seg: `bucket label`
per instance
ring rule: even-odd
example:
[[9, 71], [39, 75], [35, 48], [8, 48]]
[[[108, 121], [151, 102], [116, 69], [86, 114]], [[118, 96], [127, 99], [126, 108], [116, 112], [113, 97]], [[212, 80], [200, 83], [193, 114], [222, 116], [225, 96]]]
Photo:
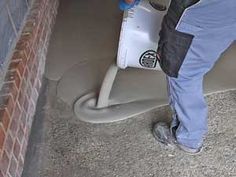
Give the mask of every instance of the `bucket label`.
[[140, 65], [147, 68], [155, 68], [157, 64], [158, 60], [156, 51], [152, 50], [147, 50], [149, 51], [144, 52], [141, 56], [139, 60]]

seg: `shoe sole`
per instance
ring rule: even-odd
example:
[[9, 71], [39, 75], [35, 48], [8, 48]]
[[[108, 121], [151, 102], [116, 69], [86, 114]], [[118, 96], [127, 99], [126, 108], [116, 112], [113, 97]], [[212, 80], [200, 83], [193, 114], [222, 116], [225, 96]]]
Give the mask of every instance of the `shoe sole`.
[[187, 147], [182, 147], [182, 145], [176, 144], [177, 148], [182, 151], [188, 154], [193, 156], [198, 155], [202, 152], [203, 148], [202, 147], [194, 152], [194, 150], [188, 149], [185, 148]]

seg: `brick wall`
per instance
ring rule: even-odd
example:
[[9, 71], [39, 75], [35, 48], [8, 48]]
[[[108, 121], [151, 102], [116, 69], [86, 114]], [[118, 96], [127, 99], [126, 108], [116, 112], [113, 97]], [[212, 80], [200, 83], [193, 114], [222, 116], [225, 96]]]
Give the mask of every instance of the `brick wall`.
[[35, 110], [36, 104], [41, 86], [42, 76], [44, 72], [45, 60], [52, 27], [53, 27], [57, 11], [59, 0], [36, 0], [32, 2], [31, 7], [21, 34], [12, 55], [3, 86], [0, 92], [0, 177], [20, 177], [22, 172], [27, 145]]

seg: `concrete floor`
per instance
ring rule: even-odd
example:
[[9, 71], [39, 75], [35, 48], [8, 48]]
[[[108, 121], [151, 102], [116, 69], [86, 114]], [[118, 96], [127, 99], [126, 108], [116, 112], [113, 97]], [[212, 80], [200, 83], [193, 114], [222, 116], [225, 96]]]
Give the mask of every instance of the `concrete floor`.
[[[100, 85], [107, 68], [115, 59], [117, 49], [120, 25], [122, 14], [117, 8], [118, 1], [104, 0], [102, 4], [96, 0], [79, 1], [73, 0], [61, 0], [58, 18], [50, 45], [46, 68], [46, 77], [44, 87], [41, 94], [29, 144], [23, 177], [117, 177], [193, 177], [214, 176], [236, 177], [236, 90], [212, 95], [207, 97], [209, 105], [209, 134], [206, 140], [206, 145], [202, 154], [196, 157], [192, 157], [178, 151], [166, 149], [155, 141], [151, 133], [153, 123], [161, 120], [170, 121], [170, 113], [168, 107], [164, 106], [120, 122], [107, 124], [90, 124], [79, 121], [73, 113], [72, 106], [75, 100], [82, 95], [92, 91], [98, 91]], [[119, 72], [109, 101], [114, 104], [146, 99], [155, 98], [162, 104], [167, 101], [164, 75], [163, 73], [132, 69]], [[206, 93], [236, 88], [236, 78], [234, 74], [236, 62], [235, 45], [223, 56], [224, 60], [220, 60], [215, 68], [207, 77], [205, 84]]]
[[[58, 81], [57, 92], [57, 96], [71, 106], [79, 97], [91, 92], [98, 92], [105, 74], [110, 64], [115, 62], [117, 53], [122, 17], [122, 13], [118, 8], [118, 0], [113, 1], [109, 0], [103, 0], [103, 4], [99, 1], [95, 0], [77, 1], [79, 0], [61, 0], [57, 20], [50, 44], [48, 57], [47, 57], [45, 73], [46, 77], [51, 80]], [[167, 99], [165, 75], [159, 71], [154, 71], [131, 68], [119, 71], [112, 89], [109, 101], [110, 105], [153, 99], [158, 100], [154, 105], [159, 106], [167, 103]], [[214, 69], [210, 72], [206, 78], [205, 86], [205, 93], [210, 93], [229, 89], [236, 88], [236, 77], [234, 77], [236, 61], [235, 59], [236, 53], [236, 45], [233, 45], [221, 58]]]
[[189, 156], [177, 150], [167, 149], [155, 141], [151, 133], [151, 129], [154, 123], [160, 120], [169, 121], [170, 114], [167, 107], [163, 107], [121, 122], [108, 124], [90, 124], [79, 121], [73, 114], [70, 106], [55, 96], [57, 83], [52, 81], [47, 81], [46, 85], [42, 91], [37, 110], [28, 149], [24, 171], [22, 177], [128, 177], [213, 177], [236, 177], [236, 91], [232, 91], [208, 96], [207, 99], [209, 106], [209, 133], [205, 142], [204, 151], [198, 156]]

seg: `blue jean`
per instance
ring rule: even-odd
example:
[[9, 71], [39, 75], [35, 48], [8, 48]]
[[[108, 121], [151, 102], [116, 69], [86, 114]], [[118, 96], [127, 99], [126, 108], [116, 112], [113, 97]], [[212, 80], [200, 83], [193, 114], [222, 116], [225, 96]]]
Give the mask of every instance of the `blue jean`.
[[204, 98], [203, 91], [203, 79], [205, 74], [212, 69], [215, 63], [220, 56], [236, 39], [236, 24], [224, 25], [222, 21], [222, 25], [214, 28], [204, 28], [204, 24], [201, 26], [188, 23], [184, 20], [177, 28], [178, 31], [189, 33], [195, 36], [190, 47], [183, 63], [180, 69], [178, 78], [167, 77], [167, 81], [169, 90], [169, 96], [170, 104], [173, 110], [173, 115], [172, 128], [175, 127], [175, 135], [178, 142], [179, 143], [191, 148], [198, 148], [202, 146], [204, 137], [207, 132], [207, 122], [208, 112], [207, 105]]

